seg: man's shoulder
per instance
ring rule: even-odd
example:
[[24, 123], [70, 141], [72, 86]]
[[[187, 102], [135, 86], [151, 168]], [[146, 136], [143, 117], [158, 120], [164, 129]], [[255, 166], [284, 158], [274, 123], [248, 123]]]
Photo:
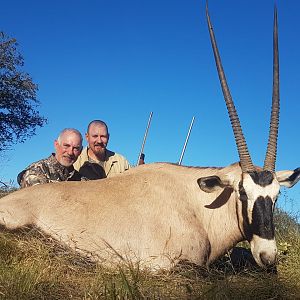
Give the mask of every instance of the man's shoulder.
[[122, 155], [118, 153], [108, 150], [108, 152], [107, 153], [111, 155], [108, 159], [108, 164], [111, 165], [113, 170], [111, 171], [115, 170], [114, 173], [122, 173], [127, 170], [131, 168], [131, 167], [127, 159]]
[[53, 164], [55, 160], [54, 159], [53, 155], [51, 154], [49, 157], [41, 159], [37, 161], [32, 163], [28, 166], [25, 169], [25, 170], [32, 169], [36, 168], [40, 166], [48, 166]]
[[107, 149], [106, 150], [106, 154], [108, 158], [108, 159], [118, 161], [124, 161], [128, 162], [126, 158], [122, 155], [120, 154]]
[[26, 185], [32, 185], [34, 184], [29, 181], [33, 182], [37, 180], [38, 182], [41, 181], [40, 177], [44, 177], [45, 172], [48, 173], [52, 165], [54, 164], [55, 160], [55, 159], [52, 153], [49, 157], [41, 159], [37, 161], [32, 163], [23, 170], [17, 175], [17, 181], [21, 186], [21, 182], [25, 180], [26, 182], [27, 180]]

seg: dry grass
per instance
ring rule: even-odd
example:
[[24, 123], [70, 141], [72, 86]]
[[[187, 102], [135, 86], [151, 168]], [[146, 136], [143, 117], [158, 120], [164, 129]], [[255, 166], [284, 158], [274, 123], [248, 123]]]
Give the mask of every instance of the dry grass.
[[277, 212], [275, 218], [277, 225], [277, 237], [279, 248], [279, 261], [276, 274], [258, 269], [250, 264], [238, 268], [231, 263], [229, 256], [225, 256], [209, 268], [197, 268], [188, 264], [179, 266], [175, 270], [155, 273], [145, 270], [141, 270], [139, 264], [125, 262], [112, 268], [107, 268], [82, 257], [41, 234], [37, 229], [33, 228], [16, 232], [9, 232], [2, 230], [0, 234], [0, 299], [296, 299], [300, 299], [300, 225], [284, 212]]

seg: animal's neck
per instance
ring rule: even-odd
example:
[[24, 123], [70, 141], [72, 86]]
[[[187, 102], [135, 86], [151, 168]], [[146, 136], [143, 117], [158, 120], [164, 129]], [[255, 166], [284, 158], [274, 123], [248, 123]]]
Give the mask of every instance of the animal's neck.
[[[239, 225], [239, 220], [238, 216], [239, 214], [238, 209], [236, 206], [235, 194], [232, 190], [228, 201], [220, 207], [214, 208], [206, 207], [205, 212], [206, 218], [208, 218], [206, 224], [208, 224], [207, 231], [209, 242], [210, 242], [212, 251], [209, 257], [209, 261], [214, 260], [231, 248], [244, 239], [243, 234]], [[215, 224], [215, 226], [210, 226], [210, 224]], [[231, 191], [227, 191], [228, 193]]]

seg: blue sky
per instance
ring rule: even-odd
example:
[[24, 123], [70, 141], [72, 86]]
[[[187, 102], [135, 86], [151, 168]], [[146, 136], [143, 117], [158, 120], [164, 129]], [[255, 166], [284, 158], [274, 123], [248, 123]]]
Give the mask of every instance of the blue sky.
[[[22, 144], [18, 144], [1, 156], [0, 177], [2, 181], [15, 180], [17, 173], [32, 162], [48, 156], [53, 150], [53, 141], [64, 127], [74, 127], [85, 133], [87, 124], [93, 119], [103, 119], [108, 123], [111, 136], [109, 148], [124, 155], [132, 164], [136, 164], [149, 114], [153, 110], [152, 123], [145, 148], [146, 162], [168, 161], [178, 162], [191, 119], [195, 115], [195, 121], [183, 161], [183, 165], [204, 166], [225, 166], [239, 160], [216, 71], [205, 18], [205, 0], [147, 0], [32, 1], [11, 0], [1, 3], [0, 29], [17, 40], [25, 61], [25, 69], [39, 86], [38, 97], [41, 103], [39, 110], [48, 120], [48, 124], [38, 129], [36, 135]], [[209, 0], [209, 9], [227, 78], [254, 164], [263, 165], [267, 142], [272, 89], [272, 35], [274, 0], [257, 0], [247, 1], [229, 0], [225, 1]], [[299, 117], [300, 45], [299, 41], [300, 31], [299, 20], [300, 2], [296, 0], [277, 1], [279, 29], [281, 110], [278, 147], [277, 170], [294, 169], [300, 166], [299, 153], [300, 144], [297, 121]], [[300, 212], [300, 183], [291, 190], [283, 190], [280, 205], [294, 212]]]

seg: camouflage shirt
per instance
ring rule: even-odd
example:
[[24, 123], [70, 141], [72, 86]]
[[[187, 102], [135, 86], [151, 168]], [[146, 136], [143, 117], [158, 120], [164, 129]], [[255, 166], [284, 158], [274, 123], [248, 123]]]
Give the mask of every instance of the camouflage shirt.
[[86, 180], [86, 178], [82, 177], [79, 172], [75, 170], [73, 166], [69, 167], [62, 166], [56, 159], [54, 153], [47, 158], [40, 160], [30, 165], [24, 170], [18, 174], [17, 179], [18, 182], [21, 187], [22, 188], [38, 184], [42, 184], [47, 183], [65, 181], [75, 181]]

